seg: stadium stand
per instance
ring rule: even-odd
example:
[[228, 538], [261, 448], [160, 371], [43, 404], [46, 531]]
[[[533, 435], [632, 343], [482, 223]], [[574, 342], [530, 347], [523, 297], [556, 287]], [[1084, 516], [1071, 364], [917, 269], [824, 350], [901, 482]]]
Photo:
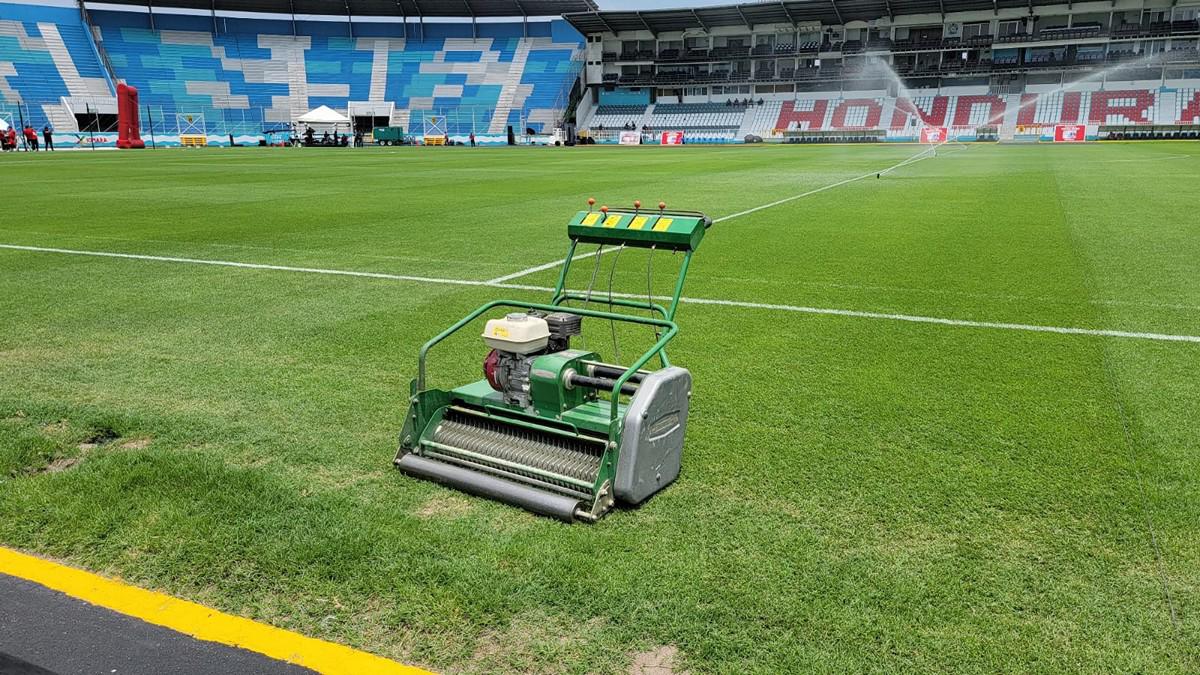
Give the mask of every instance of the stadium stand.
[[[865, 0], [851, 4], [782, 0], [778, 2], [633, 12], [623, 11], [570, 13], [565, 17], [586, 37], [587, 63], [584, 82], [594, 102], [634, 84], [654, 94], [640, 110], [623, 110], [624, 117], [646, 118], [649, 127], [693, 133], [736, 123], [739, 136], [782, 140], [792, 134], [871, 131], [833, 136], [869, 140], [913, 140], [924, 126], [948, 127], [952, 137], [1011, 140], [1019, 135], [1052, 136], [1054, 124], [1085, 124], [1093, 137], [1103, 126], [1155, 126], [1191, 124], [1190, 91], [1200, 90], [1200, 4], [1187, 0], [1164, 7], [1096, 8], [1047, 0], [983, 7], [971, 0], [943, 0], [934, 16], [928, 4], [914, 0]], [[763, 101], [761, 108], [719, 113], [728, 99]], [[594, 128], [596, 106], [581, 106], [581, 126]]]
[[353, 102], [388, 102], [397, 109], [390, 121], [406, 127], [420, 123], [422, 113], [446, 116], [449, 134], [483, 133], [502, 134], [509, 125], [541, 131], [557, 121], [567, 103], [567, 94], [578, 73], [578, 42], [557, 41], [549, 34], [521, 37], [521, 24], [484, 24], [479, 37], [452, 35], [470, 26], [438, 23], [438, 29], [451, 35], [421, 39], [381, 36], [291, 35], [283, 22], [256, 21], [256, 32], [223, 32], [153, 29], [129, 25], [139, 17], [123, 13], [93, 12], [117, 74], [140, 89], [143, 104], [161, 108], [167, 114], [216, 111], [222, 119], [242, 122], [253, 130], [267, 123], [288, 123], [320, 104], [346, 114]]
[[640, 128], [642, 116], [646, 113], [647, 107], [643, 105], [632, 105], [611, 104], [599, 106], [592, 117], [591, 126], [597, 128], [619, 129], [631, 124]]
[[[454, 21], [410, 26], [393, 22], [301, 21], [217, 16], [215, 12], [155, 14], [144, 11], [90, 10], [91, 33], [79, 9], [0, 3], [0, 114], [72, 131], [83, 127], [73, 116], [83, 110], [115, 113], [115, 79], [137, 87], [151, 125], [168, 128], [184, 124], [220, 134], [260, 134], [267, 128], [283, 128], [308, 111], [322, 105], [355, 117], [355, 109], [369, 110], [367, 126], [379, 122], [419, 128], [428, 114], [443, 117], [447, 134], [504, 134], [508, 127], [542, 133], [560, 122], [579, 74], [581, 37], [563, 21], [522, 21], [519, 16], [503, 21], [476, 24], [469, 15]], [[533, 7], [594, 8], [587, 0], [534, 0]], [[458, 17], [467, 9], [459, 5], [431, 13]], [[113, 76], [105, 77], [105, 58]]]
[[[448, 135], [504, 137], [509, 128], [543, 134], [573, 115], [580, 128], [600, 131], [599, 142], [616, 142], [619, 130], [682, 131], [689, 141], [724, 142], [752, 136], [778, 140], [792, 132], [880, 131], [890, 140], [912, 140], [923, 126], [947, 127], [959, 138], [1046, 134], [1056, 124], [1147, 127], [1200, 124], [1200, 0], [1182, 0], [1173, 7], [1102, 11], [1038, 0], [1012, 7], [977, 8], [970, 0], [943, 0], [943, 17], [932, 19], [917, 0], [863, 0], [853, 8], [797, 0], [678, 10], [603, 12], [590, 0], [419, 0], [346, 0], [347, 15], [283, 20], [294, 1], [257, 0], [245, 7], [272, 15], [237, 12], [240, 2], [170, 0], [170, 13], [147, 0], [119, 0], [98, 7], [0, 3], [0, 116], [71, 131], [108, 124], [115, 113], [114, 88], [119, 81], [138, 87], [149, 133], [195, 125], [207, 132], [257, 137], [272, 129], [285, 129], [304, 113], [322, 104], [353, 118], [358, 126], [398, 125], [418, 134], [432, 117]], [[565, 20], [528, 20], [565, 13]]]
[[0, 4], [0, 114], [9, 121], [23, 119], [37, 128], [47, 125], [66, 130], [76, 128], [72, 105], [72, 101], [84, 103], [96, 97], [107, 99], [113, 97], [114, 92], [102, 69], [79, 12], [66, 8]]
[[671, 104], [661, 103], [653, 107], [647, 124], [650, 129], [659, 130], [685, 129], [692, 130], [713, 130], [717, 129], [732, 130], [740, 127], [745, 115], [745, 108], [715, 103]]

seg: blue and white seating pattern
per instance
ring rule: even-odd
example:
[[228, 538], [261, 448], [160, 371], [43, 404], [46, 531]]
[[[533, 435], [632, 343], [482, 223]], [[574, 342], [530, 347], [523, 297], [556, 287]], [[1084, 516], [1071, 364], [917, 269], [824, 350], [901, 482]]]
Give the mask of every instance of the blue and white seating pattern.
[[178, 113], [216, 111], [227, 120], [239, 116], [249, 124], [288, 123], [321, 104], [345, 113], [353, 102], [391, 102], [397, 109], [392, 121], [419, 133], [425, 113], [445, 115], [452, 135], [470, 133], [503, 133], [508, 125], [541, 128], [556, 120], [567, 103], [565, 93], [577, 73], [580, 44], [553, 42], [550, 37], [510, 38], [444, 38], [417, 40], [389, 37], [346, 37], [155, 30], [125, 26], [103, 26], [103, 42], [119, 76], [139, 88], [142, 103]]
[[0, 16], [13, 18], [0, 18], [0, 113], [16, 122], [21, 117], [37, 128], [48, 125], [61, 130], [73, 130], [77, 127], [70, 108], [71, 100], [86, 101], [95, 97], [110, 98], [113, 93], [92, 47], [79, 15], [63, 8], [38, 8], [35, 17], [43, 20], [29, 20], [30, 8], [0, 5]]

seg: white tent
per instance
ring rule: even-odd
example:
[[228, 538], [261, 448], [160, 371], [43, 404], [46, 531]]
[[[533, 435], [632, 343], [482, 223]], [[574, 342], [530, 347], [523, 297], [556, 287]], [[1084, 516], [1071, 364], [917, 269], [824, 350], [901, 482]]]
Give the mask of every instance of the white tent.
[[5, 132], [8, 130], [9, 126], [7, 122], [4, 119], [0, 118], [0, 132]]
[[328, 125], [349, 124], [350, 120], [345, 116], [326, 106], [321, 106], [310, 111], [297, 119], [301, 123], [315, 125]]

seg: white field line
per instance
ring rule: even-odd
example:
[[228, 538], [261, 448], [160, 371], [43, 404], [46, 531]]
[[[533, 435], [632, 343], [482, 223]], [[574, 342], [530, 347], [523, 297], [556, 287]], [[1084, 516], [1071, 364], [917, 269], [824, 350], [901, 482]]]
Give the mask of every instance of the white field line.
[[[796, 195], [792, 196], [739, 212], [721, 217], [713, 220], [714, 224], [723, 222], [813, 195], [873, 176], [884, 174], [930, 157], [938, 146], [931, 146], [897, 164], [885, 169], [873, 171], [859, 176], [843, 180]], [[559, 259], [488, 280], [488, 283], [501, 283], [543, 271], [561, 266], [566, 259]], [[613, 246], [603, 251], [598, 250], [572, 257], [573, 262], [616, 250], [620, 247]]]
[[932, 146], [897, 164], [882, 170], [872, 171], [859, 176], [847, 179], [759, 206], [715, 219], [714, 224], [726, 221], [787, 203], [877, 175], [882, 175], [933, 156], [931, 152], [936, 151], [937, 146]]
[[[1200, 336], [1117, 330], [1051, 326], [1031, 324], [966, 320], [892, 313], [704, 298], [682, 297], [681, 303], [704, 305], [894, 321], [958, 327], [992, 329], [1059, 334], [1194, 343], [1200, 344]], [[357, 277], [449, 285], [496, 288], [544, 292], [553, 292], [550, 287], [483, 281], [289, 266], [189, 258], [68, 249], [6, 244], [0, 244], [0, 249], [71, 255], [218, 266], [244, 269]], [[614, 297], [642, 299], [644, 295], [613, 293]], [[671, 299], [665, 296], [653, 296], [656, 300]]]
[[100, 257], [195, 264], [250, 269], [344, 276], [469, 286], [486, 286], [488, 282], [480, 281], [392, 274], [277, 265], [179, 257], [105, 252], [5, 244], [0, 244], [0, 249], [4, 249]]
[[1108, 160], [1092, 160], [1093, 163], [1132, 163], [1155, 162], [1179, 159], [1191, 159], [1194, 155], [1180, 154], [1175, 154], [1166, 156], [1147, 158], [1124, 159]]
[[[542, 271], [559, 267], [562, 265], [565, 259], [561, 259], [532, 267], [489, 280], [485, 283], [492, 284], [496, 284], [501, 283]], [[576, 255], [572, 259], [572, 261], [577, 261], [593, 257], [601, 253], [600, 248], [598, 250]], [[617, 247], [610, 247], [609, 250], [613, 250]]]

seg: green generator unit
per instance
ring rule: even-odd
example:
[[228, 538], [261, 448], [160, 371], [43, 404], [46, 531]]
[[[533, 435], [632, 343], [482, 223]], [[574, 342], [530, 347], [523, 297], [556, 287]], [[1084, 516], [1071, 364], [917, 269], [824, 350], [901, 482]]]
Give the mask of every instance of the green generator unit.
[[395, 145], [402, 145], [405, 139], [403, 127], [395, 126], [389, 126], [387, 127], [374, 127], [372, 134], [372, 138], [375, 144], [388, 146]]
[[[690, 371], [670, 363], [665, 348], [679, 330], [674, 320], [691, 258], [712, 221], [700, 212], [668, 211], [661, 202], [657, 210], [595, 208], [591, 199], [588, 210], [577, 213], [566, 228], [570, 244], [549, 304], [497, 299], [482, 306], [424, 344], [418, 355], [418, 373], [410, 388], [410, 404], [394, 464], [405, 473], [566, 521], [595, 522], [616, 504], [638, 505], [674, 481], [679, 475], [692, 386]], [[665, 307], [650, 296], [619, 295], [567, 290], [566, 279], [579, 245], [596, 244], [596, 266], [606, 247], [651, 249], [647, 272], [657, 249], [682, 254], [673, 293]], [[487, 319], [482, 336], [483, 378], [449, 390], [427, 387], [426, 361], [431, 348], [482, 317]], [[599, 353], [571, 344], [581, 334], [584, 321], [640, 323], [653, 329], [654, 343], [629, 365], [609, 363]], [[596, 303], [606, 306], [607, 311], [590, 308]]]

